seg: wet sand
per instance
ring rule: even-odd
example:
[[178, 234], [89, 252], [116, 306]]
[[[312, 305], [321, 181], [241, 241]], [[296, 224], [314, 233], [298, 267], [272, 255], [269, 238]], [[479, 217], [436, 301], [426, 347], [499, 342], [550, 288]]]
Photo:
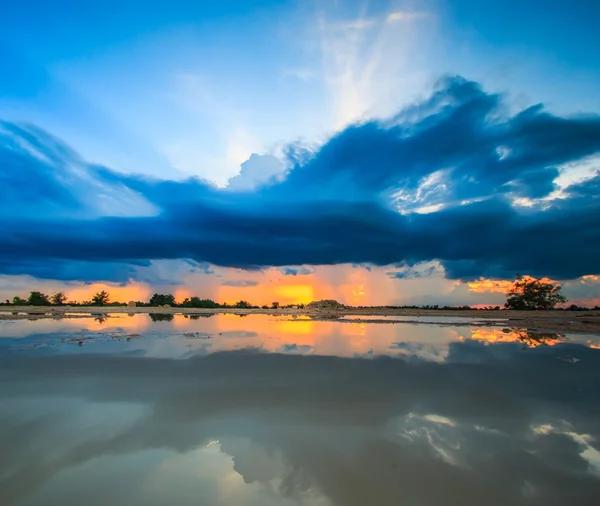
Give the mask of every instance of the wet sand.
[[[303, 316], [321, 320], [342, 320], [351, 316], [355, 323], [358, 316], [360, 323], [374, 323], [385, 324], [406, 322], [405, 318], [420, 318], [427, 317], [427, 321], [417, 321], [412, 323], [456, 325], [497, 326], [525, 329], [542, 332], [574, 332], [590, 334], [600, 334], [600, 310], [580, 311], [548, 311], [442, 310], [369, 308], [350, 308], [342, 310], [275, 309], [245, 309], [227, 308], [209, 309], [166, 307], [56, 307], [10, 306], [0, 308], [0, 320], [33, 319], [53, 318], [57, 319], [68, 318], [92, 318], [114, 314], [174, 314], [201, 315], [225, 313], [242, 315], [249, 314], [263, 314], [296, 317]], [[472, 322], [464, 321], [458, 322], [444, 321], [448, 318], [473, 318]], [[383, 321], [380, 317], [388, 318]]]

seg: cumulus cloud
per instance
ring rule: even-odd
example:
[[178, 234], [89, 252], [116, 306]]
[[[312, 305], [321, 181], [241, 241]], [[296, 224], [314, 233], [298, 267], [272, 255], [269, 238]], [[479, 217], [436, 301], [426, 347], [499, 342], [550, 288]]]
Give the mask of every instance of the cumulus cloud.
[[[55, 277], [49, 265], [58, 265], [62, 278], [93, 279], [95, 267], [122, 263], [123, 271], [115, 270], [111, 279], [128, 280], [134, 267], [156, 259], [189, 259], [195, 262], [243, 268], [344, 263], [386, 265], [438, 261], [449, 278], [476, 279], [480, 277], [509, 278], [520, 272], [562, 279], [597, 273], [600, 254], [600, 175], [564, 188], [560, 199], [553, 199], [560, 167], [600, 153], [600, 116], [556, 117], [538, 105], [507, 117], [503, 96], [486, 93], [478, 84], [461, 78], [442, 79], [430, 98], [398, 113], [394, 118], [354, 124], [337, 134], [316, 150], [290, 145], [285, 165], [291, 167], [284, 180], [242, 192], [223, 191], [196, 178], [178, 182], [123, 175], [88, 163], [61, 142], [40, 130], [4, 122], [0, 131], [0, 194], [5, 204], [0, 210], [0, 233], [4, 239], [0, 253], [0, 272]], [[530, 199], [529, 207], [513, 205], [517, 199]], [[69, 263], [83, 267], [70, 274]], [[96, 197], [116, 205], [99, 205]]]
[[241, 169], [239, 174], [229, 179], [228, 184], [228, 188], [232, 190], [251, 190], [283, 175], [284, 167], [280, 159], [272, 155], [266, 155], [252, 154], [248, 160], [241, 164]]

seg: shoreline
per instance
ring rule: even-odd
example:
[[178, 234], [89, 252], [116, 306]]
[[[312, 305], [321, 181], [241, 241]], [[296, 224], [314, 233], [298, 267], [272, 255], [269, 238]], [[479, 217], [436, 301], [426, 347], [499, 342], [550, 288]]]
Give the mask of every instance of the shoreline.
[[[333, 321], [376, 324], [420, 323], [438, 325], [465, 326], [501, 326], [507, 328], [517, 328], [537, 332], [565, 332], [595, 334], [600, 334], [600, 310], [573, 311], [563, 310], [539, 311], [489, 310], [444, 310], [368, 308], [352, 308], [331, 310], [311, 309], [259, 309], [152, 307], [141, 307], [79, 306], [75, 307], [59, 306], [1, 306], [0, 311], [0, 321], [75, 318], [93, 318], [115, 314], [177, 314], [190, 315], [235, 314], [239, 315], [258, 314], [274, 316], [291, 316], [290, 321], [296, 321], [293, 317], [303, 316], [322, 321]], [[466, 318], [473, 318], [473, 321], [453, 322], [434, 321], [414, 322], [397, 319], [391, 317]], [[372, 318], [382, 316], [391, 318], [387, 320]], [[360, 317], [350, 320], [342, 319], [346, 317]]]

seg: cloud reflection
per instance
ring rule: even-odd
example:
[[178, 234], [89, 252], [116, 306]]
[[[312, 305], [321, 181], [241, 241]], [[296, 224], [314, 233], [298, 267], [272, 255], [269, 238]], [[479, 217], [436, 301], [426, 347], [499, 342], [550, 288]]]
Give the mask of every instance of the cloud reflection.
[[[589, 456], [597, 447], [598, 415], [592, 407], [600, 403], [599, 351], [578, 345], [581, 362], [575, 366], [557, 361], [546, 346], [524, 353], [509, 343], [484, 346], [473, 340], [451, 342], [445, 363], [378, 358], [370, 359], [312, 355], [272, 354], [250, 350], [215, 353], [183, 360], [106, 355], [68, 355], [45, 357], [27, 354], [0, 359], [1, 446], [0, 467], [0, 501], [4, 504], [60, 504], [79, 504], [69, 490], [75, 477], [84, 484], [108, 479], [112, 465], [121, 468], [129, 462], [133, 468], [126, 481], [116, 482], [109, 493], [113, 503], [130, 503], [127, 498], [159, 504], [145, 493], [148, 480], [165, 478], [169, 466], [178, 466], [196, 455], [199, 469], [219, 465], [218, 475], [226, 481], [231, 479], [230, 469], [241, 475], [245, 484], [260, 484], [259, 489], [248, 489], [250, 504], [259, 504], [265, 497], [302, 500], [307, 504], [361, 505], [373, 503], [395, 505], [401, 496], [412, 504], [589, 504], [600, 492], [600, 481]], [[180, 490], [173, 479], [164, 481], [172, 500], [186, 504], [187, 494], [205, 498], [209, 504], [225, 504], [210, 480], [188, 481]], [[233, 458], [232, 468], [199, 449], [217, 440], [210, 451], [221, 450]], [[554, 428], [544, 432], [534, 428], [544, 425]], [[242, 504], [240, 495], [227, 504]]]

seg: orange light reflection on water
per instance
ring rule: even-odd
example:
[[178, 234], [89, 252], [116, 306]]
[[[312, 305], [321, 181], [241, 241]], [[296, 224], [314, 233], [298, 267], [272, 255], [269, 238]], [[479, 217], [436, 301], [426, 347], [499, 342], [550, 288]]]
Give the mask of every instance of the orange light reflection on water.
[[[299, 317], [295, 319], [289, 316], [220, 314], [210, 315], [160, 315], [161, 321], [153, 321], [148, 314], [115, 314], [103, 320], [91, 318], [22, 320], [0, 322], [0, 337], [15, 338], [46, 334], [80, 335], [90, 339], [119, 339], [136, 336], [127, 346], [144, 349], [149, 356], [178, 356], [196, 351], [205, 353], [253, 348], [271, 352], [315, 354], [347, 357], [362, 356], [418, 356], [429, 360], [442, 361], [449, 355], [451, 343], [473, 340], [488, 344], [521, 342], [524, 347], [553, 346], [565, 341], [566, 337], [558, 334], [529, 332], [497, 328], [462, 326], [440, 326], [405, 323], [400, 324], [366, 323], [358, 321], [322, 321]], [[568, 342], [577, 342], [593, 348], [600, 347], [598, 339], [593, 336], [568, 336]]]
[[564, 342], [564, 336], [554, 333], [539, 333], [515, 330], [507, 332], [501, 329], [490, 329], [478, 328], [472, 332], [471, 338], [475, 340], [482, 341], [487, 343], [508, 342], [521, 342], [526, 346], [532, 348], [544, 345], [551, 346]]

